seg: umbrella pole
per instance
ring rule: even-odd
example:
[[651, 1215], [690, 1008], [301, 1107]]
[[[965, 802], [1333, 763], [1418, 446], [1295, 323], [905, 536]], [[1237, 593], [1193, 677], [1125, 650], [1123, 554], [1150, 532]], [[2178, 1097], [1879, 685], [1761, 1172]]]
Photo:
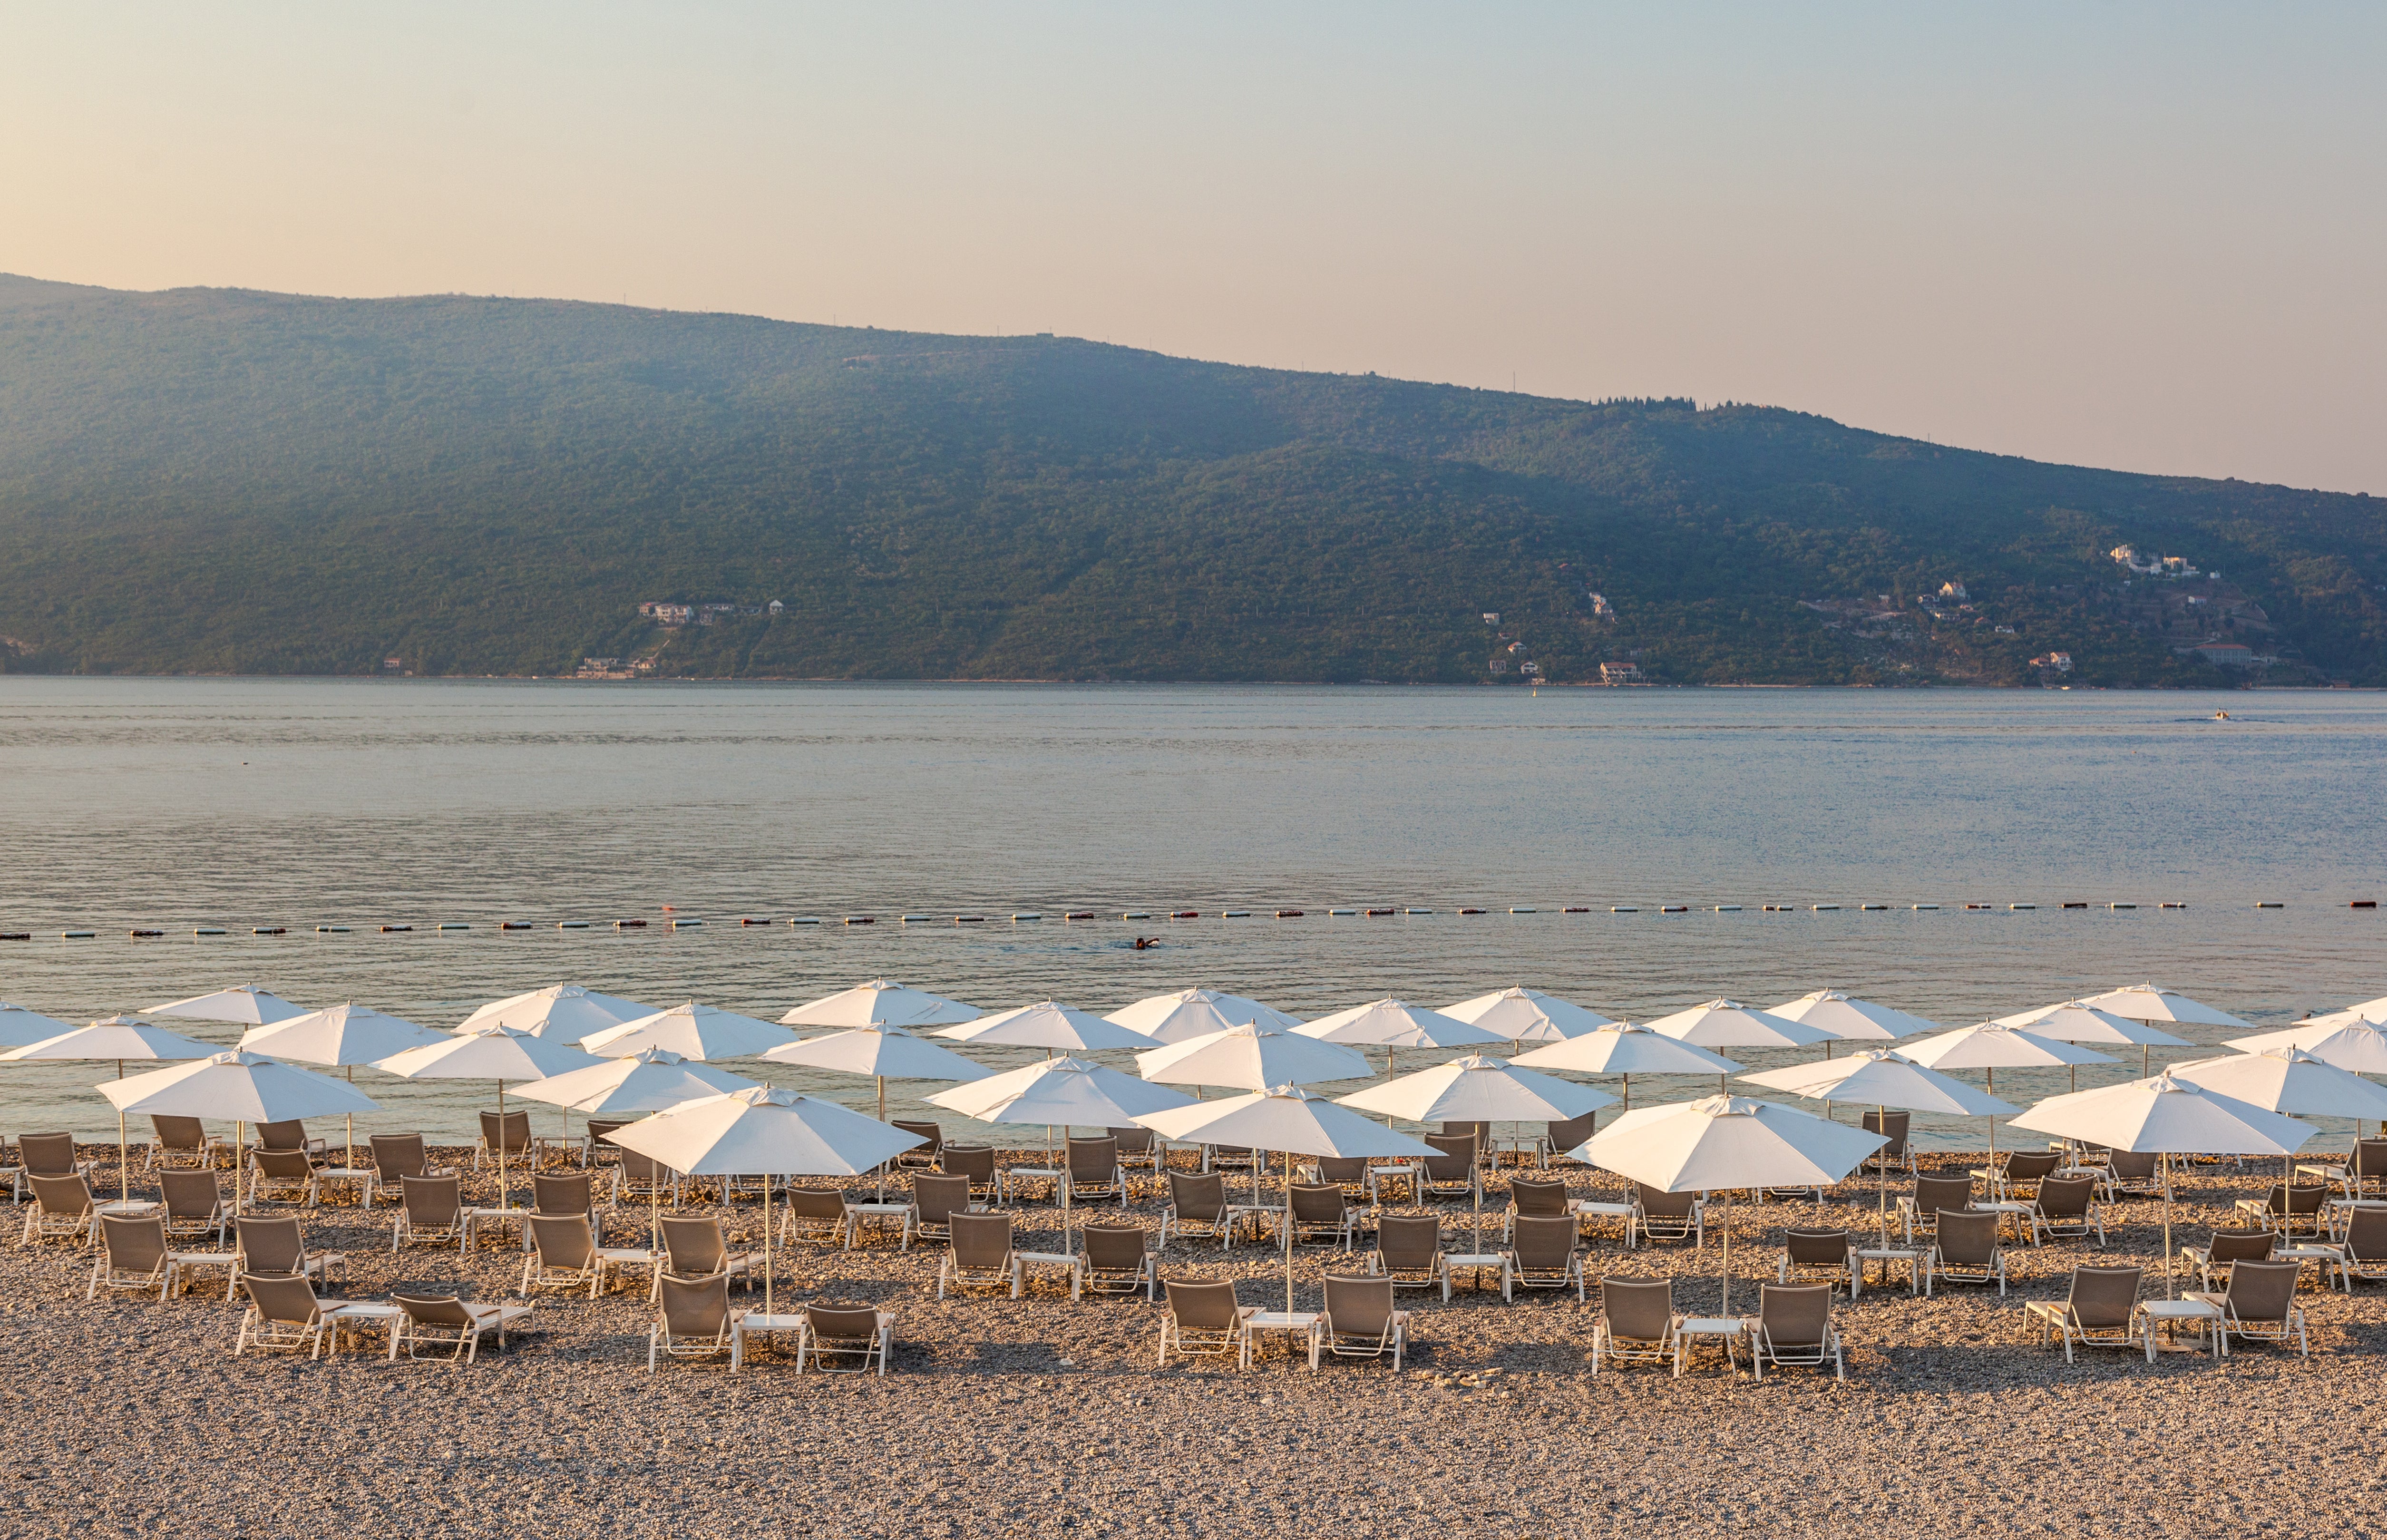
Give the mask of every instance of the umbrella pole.
[[234, 1215], [236, 1219], [242, 1213], [242, 1164], [245, 1157], [245, 1122], [235, 1120], [235, 1141], [234, 1148]]
[[765, 1316], [772, 1315], [775, 1290], [773, 1238], [771, 1218], [771, 1177], [765, 1173], [764, 1198], [764, 1245], [765, 1259]]
[[[880, 1163], [878, 1172], [878, 1185], [876, 1201], [881, 1203], [885, 1201], [884, 1187], [888, 1166], [891, 1161], [891, 1155], [889, 1160]], [[879, 1121], [886, 1122], [885, 1101], [885, 1076], [878, 1077]]]
[[[356, 1170], [356, 1163], [354, 1157], [353, 1112], [347, 1115], [347, 1166], [348, 1169]], [[354, 1078], [354, 1065], [346, 1067], [347, 1078], [352, 1087]]]
[[2165, 1256], [2166, 1299], [2174, 1298], [2172, 1267], [2171, 1191], [2167, 1153], [2158, 1154], [2162, 1170], [2164, 1199]]
[[1292, 1169], [1291, 1162], [1292, 1153], [1289, 1149], [1285, 1154], [1285, 1169], [1284, 1189], [1285, 1205], [1281, 1220], [1282, 1238], [1285, 1263], [1285, 1313], [1291, 1315], [1294, 1307], [1294, 1265], [1290, 1200], [1290, 1191]]
[[[119, 1115], [120, 1133], [120, 1200], [129, 1202], [130, 1196], [129, 1142], [125, 1114], [120, 1109]], [[123, 1061], [120, 1059], [117, 1063], [117, 1079], [120, 1081], [123, 1078]]]
[[[1887, 1144], [1876, 1154], [1877, 1172], [1877, 1205], [1879, 1213], [1880, 1245], [1885, 1250], [1888, 1249], [1887, 1224]], [[1887, 1104], [1877, 1106], [1878, 1133], [1884, 1133], [1887, 1127]]]
[[1724, 1192], [1723, 1224], [1723, 1303], [1721, 1314], [1727, 1319], [1730, 1316], [1730, 1284], [1731, 1279], [1729, 1252], [1731, 1206], [1729, 1189]]
[[499, 1121], [497, 1127], [498, 1138], [498, 1164], [500, 1185], [500, 1199], [498, 1206], [502, 1210], [510, 1206], [510, 1191], [506, 1157], [507, 1143], [505, 1121], [504, 1081], [501, 1078], [497, 1080]]
[[[1987, 1117], [1989, 1153], [1989, 1165], [1992, 1174], [1991, 1180], [1994, 1184], [1996, 1167], [1995, 1124], [1994, 1113]], [[1985, 1087], [1988, 1094], [1994, 1096], [1994, 1067], [1985, 1067]]]

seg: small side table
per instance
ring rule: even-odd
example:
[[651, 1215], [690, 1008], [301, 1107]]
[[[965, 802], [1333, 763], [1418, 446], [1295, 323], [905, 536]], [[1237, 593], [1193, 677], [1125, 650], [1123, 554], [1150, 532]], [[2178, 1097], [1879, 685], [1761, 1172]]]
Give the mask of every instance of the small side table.
[[1629, 1203], [1622, 1203], [1588, 1200], [1571, 1200], [1569, 1206], [1581, 1221], [1598, 1218], [1613, 1218], [1621, 1221], [1626, 1250], [1635, 1249], [1636, 1236], [1633, 1222], [1633, 1205]]
[[1254, 1204], [1228, 1205], [1227, 1213], [1228, 1244], [1231, 1245], [1238, 1228], [1248, 1223], [1255, 1243], [1258, 1242], [1269, 1227], [1282, 1222], [1283, 1205]]
[[393, 1333], [397, 1323], [405, 1314], [402, 1307], [394, 1304], [369, 1301], [345, 1303], [327, 1308], [323, 1313], [331, 1328], [331, 1356], [336, 1356], [342, 1335], [370, 1329]]
[[[2320, 1276], [2320, 1286], [2327, 1289], [2330, 1270], [2343, 1258], [2343, 1251], [2337, 1245], [2305, 1243], [2275, 1247], [2273, 1255], [2274, 1259], [2285, 1259], [2317, 1264]], [[2300, 1270], [2299, 1286], [2303, 1276]]]
[[1463, 1269], [1474, 1272], [1474, 1287], [1481, 1291], [1484, 1272], [1497, 1270], [1504, 1302], [1511, 1297], [1511, 1280], [1508, 1257], [1501, 1254], [1456, 1254], [1444, 1256], [1443, 1296], [1446, 1303], [1450, 1299], [1453, 1274]]
[[520, 1207], [468, 1207], [463, 1210], [463, 1233], [461, 1245], [467, 1250], [473, 1244], [475, 1232], [486, 1226], [513, 1224], [520, 1231], [522, 1250], [530, 1250], [530, 1236], [526, 1221], [530, 1210]]
[[846, 1240], [844, 1249], [852, 1250], [865, 1226], [881, 1229], [901, 1227], [900, 1250], [907, 1250], [913, 1232], [916, 1205], [910, 1202], [886, 1203], [864, 1203], [847, 1202], [844, 1206], [846, 1220]]
[[2147, 1318], [2145, 1340], [2148, 1362], [2153, 1362], [2156, 1351], [2153, 1330], [2160, 1324], [2168, 1339], [2176, 1342], [2177, 1328], [2183, 1322], [2191, 1323], [2197, 1331], [2209, 1332], [2213, 1354], [2216, 1360], [2227, 1355], [2226, 1335], [2221, 1329], [2222, 1313], [2218, 1307], [2203, 1300], [2189, 1299], [2144, 1300], [2136, 1305], [2136, 1312]]
[[1380, 1184], [1395, 1181], [1408, 1183], [1408, 1192], [1411, 1199], [1417, 1198], [1422, 1169], [1421, 1164], [1417, 1162], [1400, 1162], [1382, 1165], [1370, 1165], [1366, 1168], [1365, 1183], [1370, 1204], [1382, 1204]]
[[1075, 1253], [1015, 1252], [1015, 1257], [1021, 1265], [1022, 1271], [1016, 1279], [1015, 1298], [1020, 1297], [1027, 1270], [1040, 1267], [1061, 1269], [1073, 1281], [1080, 1265], [1081, 1258]]
[[1287, 1333], [1299, 1332], [1314, 1341], [1320, 1318], [1318, 1313], [1308, 1312], [1261, 1311], [1245, 1318], [1246, 1338], [1244, 1366], [1248, 1367], [1259, 1332], [1265, 1331]]
[[1911, 1295], [1929, 1294], [1930, 1277], [1926, 1252], [1916, 1248], [1896, 1247], [1859, 1248], [1854, 1255], [1854, 1264], [1851, 1269], [1851, 1301], [1861, 1296], [1869, 1267], [1878, 1263], [1882, 1269], [1882, 1283], [1886, 1286], [1894, 1282], [1896, 1267], [1903, 1264], [1908, 1273]]
[[1725, 1351], [1728, 1362], [1737, 1377], [1738, 1370], [1737, 1345], [1746, 1329], [1744, 1318], [1688, 1318], [1677, 1324], [1674, 1377], [1681, 1378], [1687, 1352], [1701, 1339], [1716, 1339]]
[[806, 1319], [801, 1314], [765, 1314], [758, 1309], [734, 1314], [732, 1325], [731, 1368], [741, 1368], [748, 1336], [769, 1337], [780, 1332], [798, 1333]]
[[170, 1254], [175, 1276], [175, 1292], [187, 1292], [190, 1285], [189, 1274], [194, 1269], [223, 1268], [226, 1278], [226, 1300], [230, 1299], [242, 1258], [238, 1252], [174, 1252]]
[[347, 1181], [356, 1185], [360, 1206], [369, 1209], [373, 1206], [378, 1190], [378, 1171], [372, 1168], [329, 1168], [318, 1169], [315, 1173], [317, 1183], [317, 1205], [321, 1200], [321, 1184], [335, 1181]]
[[1975, 1205], [1976, 1210], [1997, 1213], [2001, 1216], [2001, 1229], [2007, 1220], [2013, 1221], [2015, 1231], [2015, 1239], [2018, 1243], [2039, 1244], [2037, 1230], [2031, 1223], [2034, 1205], [2018, 1202], [1999, 1201], [1982, 1203]]
[[1042, 1181], [1051, 1185], [1053, 1200], [1058, 1202], [1058, 1185], [1065, 1174], [1061, 1169], [1014, 1166], [1006, 1168], [1001, 1173], [1007, 1201], [1009, 1188], [1018, 1183]]

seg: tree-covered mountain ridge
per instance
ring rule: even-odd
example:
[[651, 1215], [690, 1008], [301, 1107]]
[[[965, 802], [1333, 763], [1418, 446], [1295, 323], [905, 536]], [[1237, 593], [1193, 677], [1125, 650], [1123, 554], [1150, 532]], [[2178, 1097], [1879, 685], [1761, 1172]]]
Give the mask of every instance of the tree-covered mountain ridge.
[[[959, 337], [559, 301], [444, 296], [359, 301], [204, 288], [137, 294], [0, 276], [0, 668], [78, 672], [570, 675], [598, 658], [641, 676], [1594, 682], [1623, 666], [1659, 683], [2209, 684], [2238, 680], [2387, 682], [2387, 530], [2371, 498], [2060, 466], [1901, 439], [1776, 408], [1659, 399], [1583, 402], [1381, 378], [1238, 367], [1055, 336]], [[2133, 573], [2117, 547], [2192, 562], [2196, 578]], [[653, 602], [729, 606], [670, 625], [639, 611]]]

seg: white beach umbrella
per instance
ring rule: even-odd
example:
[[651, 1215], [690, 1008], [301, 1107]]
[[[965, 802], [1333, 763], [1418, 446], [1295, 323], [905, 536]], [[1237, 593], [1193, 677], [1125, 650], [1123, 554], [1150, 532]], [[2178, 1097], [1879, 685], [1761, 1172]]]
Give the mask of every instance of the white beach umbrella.
[[1426, 1008], [1388, 997], [1316, 1019], [1294, 1029], [1300, 1035], [1352, 1047], [1384, 1046], [1387, 1050], [1386, 1076], [1391, 1076], [1398, 1048], [1443, 1049], [1483, 1046], [1504, 1041], [1497, 1033]]
[[[970, 1081], [928, 1097], [928, 1103], [988, 1123], [1059, 1127], [1066, 1136], [1069, 1126], [1087, 1125], [1106, 1128], [1132, 1126], [1141, 1115], [1193, 1105], [1193, 1098], [1161, 1085], [1075, 1057], [1059, 1057]], [[1070, 1250], [1070, 1180], [1065, 1157], [1057, 1185], [1061, 1191], [1065, 1251]]]
[[[2240, 1053], [2170, 1066], [2169, 1072], [2207, 1091], [2218, 1092], [2291, 1117], [2334, 1117], [2354, 1119], [2357, 1125], [2364, 1120], [2387, 1120], [2387, 1091], [2354, 1073], [2335, 1067], [2302, 1049], [2276, 1047], [2251, 1054]], [[2292, 1174], [2283, 1159], [2281, 1176], [2283, 1189], [2292, 1183]]]
[[1049, 1001], [986, 1016], [969, 1023], [941, 1029], [934, 1035], [944, 1039], [989, 1045], [1031, 1047], [1071, 1054], [1113, 1049], [1141, 1049], [1152, 1047], [1154, 1040], [1143, 1034], [1114, 1024], [1096, 1015]]
[[880, 978], [793, 1008], [780, 1019], [783, 1025], [845, 1028], [878, 1023], [914, 1028], [958, 1024], [975, 1019], [981, 1014], [977, 1007]]
[[[245, 1050], [216, 1052], [200, 1060], [101, 1084], [97, 1089], [117, 1107], [120, 1122], [127, 1115], [159, 1115], [234, 1119], [234, 1152], [243, 1149], [246, 1125], [377, 1110], [378, 1105], [347, 1082]], [[241, 1208], [242, 1174], [235, 1168], [235, 1213]]]
[[1203, 1037], [1168, 1043], [1137, 1054], [1138, 1073], [1145, 1079], [1166, 1084], [1228, 1087], [1258, 1092], [1271, 1086], [1373, 1078], [1373, 1068], [1356, 1050], [1282, 1029], [1245, 1024]]
[[518, 1096], [595, 1116], [656, 1113], [689, 1102], [758, 1087], [757, 1081], [662, 1049], [649, 1049], [632, 1055], [601, 1059], [589, 1066], [517, 1086]]
[[1620, 1075], [1623, 1083], [1623, 1105], [1630, 1109], [1630, 1078], [1635, 1074], [1730, 1074], [1746, 1067], [1710, 1050], [1659, 1034], [1646, 1027], [1621, 1022], [1516, 1055], [1512, 1063], [1534, 1068]]
[[991, 1072], [970, 1059], [919, 1038], [901, 1027], [875, 1024], [784, 1044], [760, 1055], [767, 1061], [875, 1077], [878, 1084], [878, 1118], [885, 1121], [885, 1082], [890, 1078], [976, 1082]]
[[1167, 1139], [1286, 1153], [1286, 1206], [1279, 1227], [1283, 1237], [1287, 1313], [1293, 1308], [1293, 1265], [1289, 1194], [1292, 1155], [1345, 1158], [1422, 1159], [1437, 1154], [1431, 1146], [1295, 1086], [1283, 1085], [1247, 1095], [1142, 1115], [1133, 1120]]
[[1516, 986], [1484, 994], [1441, 1008], [1441, 1015], [1473, 1025], [1516, 1042], [1544, 1043], [1563, 1041], [1612, 1024], [1610, 1017], [1530, 988]]
[[2349, 1013], [2377, 1022], [2387, 1022], [2387, 995], [2357, 1004], [2348, 1008]]
[[[303, 1014], [280, 1022], [255, 1027], [245, 1032], [239, 1044], [240, 1050], [301, 1063], [346, 1068], [351, 1084], [357, 1065], [372, 1065], [408, 1049], [444, 1040], [446, 1035], [405, 1019], [349, 1003]], [[347, 1168], [356, 1169], [352, 1114], [347, 1118]]]
[[[1804, 1062], [1772, 1070], [1739, 1076], [1743, 1081], [1824, 1102], [1841, 1100], [1873, 1104], [1881, 1115], [1885, 1130], [1888, 1109], [1950, 1116], [1989, 1117], [2017, 1112], [2016, 1107], [1940, 1072], [1913, 1063], [1894, 1051], [1868, 1048], [1843, 1059]], [[1885, 1161], [1876, 1187], [1882, 1246], [1888, 1246]]]
[[1143, 998], [1105, 1016], [1113, 1024], [1143, 1034], [1156, 1042], [1177, 1042], [1220, 1032], [1233, 1026], [1252, 1024], [1286, 1029], [1301, 1025], [1300, 1018], [1249, 998], [1197, 988]]
[[[1793, 1021], [1727, 999], [1718, 999], [1646, 1023], [1648, 1031], [1707, 1049], [1743, 1048], [1793, 1048], [1830, 1042], [1838, 1036], [1831, 1030]], [[1720, 1093], [1724, 1078], [1719, 1074]]]
[[[537, 1037], [515, 1029], [493, 1026], [440, 1037], [436, 1041], [375, 1062], [375, 1067], [409, 1079], [487, 1079], [496, 1081], [501, 1130], [506, 1082], [536, 1081], [598, 1064], [598, 1058], [567, 1044]], [[510, 1183], [504, 1139], [499, 1139], [497, 1152], [502, 1208], [510, 1205]]]
[[253, 984], [243, 984], [145, 1008], [139, 1014], [253, 1026], [271, 1024], [303, 1015], [308, 1009], [279, 997]]
[[2172, 1293], [2172, 1253], [2170, 1156], [2180, 1154], [2290, 1155], [2315, 1131], [2308, 1125], [2180, 1079], [2168, 1071], [2155, 1077], [2050, 1098], [2035, 1105], [2012, 1121], [2014, 1128], [2132, 1153], [2155, 1153], [2162, 1156], [2166, 1295]]
[[[2078, 1000], [2052, 1004], [1997, 1018], [1993, 1024], [2022, 1029], [2034, 1035], [2076, 1043], [2142, 1047], [2142, 1079], [2151, 1071], [2149, 1054], [2152, 1046], [2188, 1047], [2193, 1043], [2140, 1020], [2119, 1016]], [[2077, 1086], [2077, 1067], [2074, 1073], [2074, 1090]]]
[[581, 1037], [580, 1048], [601, 1056], [622, 1056], [658, 1047], [698, 1060], [760, 1056], [774, 1048], [785, 1046], [798, 1040], [782, 1027], [691, 1001]]
[[2252, 1024], [2171, 990], [2149, 983], [2115, 990], [2086, 998], [2083, 1004], [2118, 1016], [2142, 1022], [2250, 1029]]
[[[1449, 1061], [1337, 1099], [1342, 1105], [1418, 1122], [1565, 1121], [1616, 1104], [1615, 1096], [1478, 1054]], [[1482, 1251], [1482, 1184], [1475, 1182], [1475, 1251]]]
[[[0, 1060], [19, 1062], [56, 1061], [114, 1061], [118, 1078], [124, 1079], [124, 1062], [204, 1059], [220, 1052], [218, 1047], [149, 1023], [119, 1014], [0, 1054]], [[124, 1116], [120, 1110], [120, 1198], [129, 1199], [129, 1142]]]
[[1730, 1316], [1730, 1190], [1777, 1187], [1820, 1187], [1835, 1184], [1888, 1141], [1778, 1104], [1722, 1095], [1626, 1112], [1575, 1152], [1578, 1157], [1647, 1186], [1668, 1193], [1724, 1191], [1724, 1315]]
[[2387, 1073], [2387, 1027], [2348, 1011], [2302, 1020], [2290, 1028], [2228, 1041], [2227, 1045], [2242, 1053], [2258, 1053], [2276, 1047], [2294, 1047], [2341, 1069], [2368, 1074]]
[[[1823, 989], [1766, 1009], [1767, 1015], [1831, 1032], [1838, 1041], [1886, 1041], [1939, 1029], [1939, 1023], [1849, 995], [1839, 990]], [[1825, 1043], [1828, 1057], [1832, 1044]]]
[[71, 1023], [47, 1016], [13, 1004], [0, 1001], [0, 1049], [27, 1046], [73, 1030]]
[[654, 1014], [655, 1006], [596, 991], [577, 983], [563, 982], [482, 1004], [454, 1029], [463, 1033], [489, 1026], [503, 1026], [569, 1043], [606, 1029]]
[[770, 1205], [771, 1178], [805, 1175], [852, 1176], [879, 1168], [898, 1154], [926, 1142], [835, 1103], [768, 1087], [755, 1087], [680, 1105], [607, 1133], [604, 1138], [685, 1174], [701, 1176], [758, 1176], [765, 1178], [764, 1224], [767, 1315], [773, 1311], [775, 1278]]
[[[1976, 1067], [1985, 1071], [1985, 1089], [1994, 1094], [1994, 1070], [1998, 1067], [2047, 1067], [2117, 1062], [2106, 1055], [2055, 1039], [2041, 1037], [2019, 1029], [1984, 1022], [1905, 1044], [1898, 1052], [1912, 1061], [1940, 1071]], [[1993, 1116], [1988, 1120], [1989, 1150], [1994, 1163], [1996, 1121]]]

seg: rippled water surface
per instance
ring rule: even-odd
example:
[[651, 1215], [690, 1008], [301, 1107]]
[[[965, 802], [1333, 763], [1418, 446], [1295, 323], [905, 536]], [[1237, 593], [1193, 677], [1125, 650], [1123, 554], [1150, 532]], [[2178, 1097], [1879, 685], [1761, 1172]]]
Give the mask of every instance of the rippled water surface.
[[[0, 997], [74, 1021], [245, 980], [313, 1005], [349, 998], [443, 1028], [485, 999], [568, 978], [663, 1005], [691, 998], [774, 1018], [792, 1004], [881, 974], [996, 1008], [1049, 997], [1105, 1013], [1137, 997], [1198, 983], [1249, 993], [1309, 1016], [1388, 993], [1436, 1005], [1521, 981], [1638, 1020], [1721, 995], [1763, 1004], [1834, 985], [1955, 1025], [2129, 981], [2160, 980], [2264, 1025], [2387, 992], [2380, 915], [2347, 907], [2381, 889], [2387, 702], [2370, 692], [2108, 693], [587, 684], [423, 681], [87, 680], [0, 676], [0, 927], [35, 939], [0, 944]], [[114, 1132], [93, 1067], [0, 1065], [0, 1117], [10, 1131], [38, 1125]], [[392, 1126], [460, 1135], [484, 1092], [362, 1072]], [[734, 1062], [731, 1068], [866, 1105], [868, 1081]], [[878, 915], [875, 927], [739, 927], [741, 916]], [[2007, 1072], [1997, 1085], [2013, 1101], [2063, 1089], [2062, 1076]], [[607, 921], [662, 917], [666, 904], [704, 928], [614, 932]], [[1431, 906], [1434, 915], [1331, 918], [1335, 906]], [[1122, 922], [1125, 910], [1203, 909], [1201, 920]], [[890, 1110], [919, 1116], [926, 1085], [896, 1084]], [[1636, 1095], [1696, 1092], [1701, 1081], [1636, 1085]]]

